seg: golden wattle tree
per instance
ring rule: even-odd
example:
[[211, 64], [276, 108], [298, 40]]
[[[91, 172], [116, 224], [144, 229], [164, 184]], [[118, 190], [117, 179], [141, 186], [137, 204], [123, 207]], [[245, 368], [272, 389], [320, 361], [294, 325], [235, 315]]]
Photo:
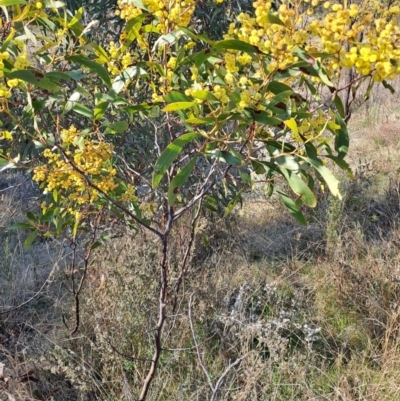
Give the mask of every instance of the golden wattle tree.
[[[84, 24], [82, 7], [72, 14], [61, 1], [0, 0], [1, 9], [0, 84], [0, 169], [17, 168], [30, 172], [44, 194], [39, 215], [28, 213], [28, 221], [14, 226], [30, 231], [25, 243], [28, 248], [38, 236], [66, 236], [74, 243], [94, 233], [84, 244], [86, 261], [101, 242], [100, 222], [118, 221], [136, 231], [145, 229], [158, 237], [160, 249], [159, 300], [158, 318], [153, 323], [154, 339], [148, 362], [142, 362], [145, 379], [138, 392], [139, 400], [145, 400], [159, 363], [167, 314], [174, 311], [181, 293], [181, 285], [187, 272], [198, 220], [204, 210], [226, 217], [247, 192], [261, 181], [269, 197], [276, 193], [291, 215], [302, 224], [306, 224], [303, 205], [313, 208], [317, 205], [317, 192], [326, 186], [334, 196], [340, 197], [339, 183], [330, 169], [335, 165], [351, 173], [345, 159], [349, 145], [349, 136], [346, 124], [350, 117], [352, 101], [357, 97], [367, 99], [375, 84], [393, 92], [389, 82], [400, 73], [399, 1], [334, 2], [313, 0], [255, 1], [252, 11], [237, 13], [234, 21], [226, 24], [225, 34], [218, 40], [193, 18], [200, 3], [193, 1], [119, 0], [116, 13], [124, 23], [119, 37], [96, 36], [94, 21]], [[192, 229], [182, 250], [173, 249], [170, 241], [172, 229], [184, 215], [190, 216]], [[79, 330], [79, 296], [89, 262], [74, 292], [76, 319], [72, 332]], [[170, 254], [183, 252], [172, 280], [169, 274]], [[219, 1], [214, 5], [232, 16], [232, 5]]]

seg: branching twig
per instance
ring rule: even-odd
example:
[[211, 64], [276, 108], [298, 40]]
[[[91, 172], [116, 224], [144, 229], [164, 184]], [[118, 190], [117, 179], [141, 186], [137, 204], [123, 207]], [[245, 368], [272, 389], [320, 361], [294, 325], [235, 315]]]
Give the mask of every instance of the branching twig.
[[97, 216], [93, 229], [92, 238], [90, 242], [86, 246], [83, 257], [83, 261], [84, 265], [83, 272], [81, 277], [77, 289], [76, 286], [74, 276], [75, 271], [76, 257], [76, 238], [73, 239], [73, 259], [72, 263], [71, 272], [72, 287], [75, 303], [75, 328], [71, 331], [70, 336], [74, 335], [78, 331], [80, 323], [80, 301], [79, 297], [86, 277], [90, 261], [90, 257], [92, 252], [92, 246], [97, 238], [97, 231], [100, 223], [101, 215], [102, 211], [100, 211]]
[[231, 166], [227, 166], [223, 173], [217, 177], [209, 183], [210, 180], [215, 170], [215, 167], [217, 163], [216, 159], [211, 167], [210, 171], [199, 191], [198, 194], [193, 197], [192, 200], [175, 212], [174, 216], [174, 220], [176, 220], [184, 213], [189, 209], [198, 201], [204, 197], [218, 182], [225, 178]]
[[218, 390], [224, 379], [226, 377], [230, 370], [236, 366], [243, 360], [248, 356], [245, 355], [238, 358], [238, 359], [229, 365], [228, 366], [218, 380], [215, 386], [214, 391], [210, 400], [211, 401], [215, 401], [217, 394]]
[[188, 312], [189, 322], [196, 351], [199, 363], [207, 379], [207, 381], [212, 393], [210, 401], [215, 401], [219, 389], [225, 378], [230, 371], [232, 369], [236, 366], [243, 360], [246, 358], [246, 355], [240, 357], [230, 364], [227, 367], [219, 378], [214, 386], [211, 379], [210, 375], [205, 366], [202, 360], [199, 347], [197, 341], [193, 325], [193, 322], [191, 312], [193, 297], [192, 293], [189, 300]]
[[195, 333], [193, 325], [193, 322], [191, 312], [192, 302], [193, 298], [193, 294], [192, 293], [189, 299], [188, 314], [188, 315], [190, 327], [198, 359], [201, 368], [202, 368], [203, 372], [207, 379], [208, 384], [213, 394], [214, 394], [215, 390], [214, 386], [213, 386], [211, 378], [207, 370], [202, 361], [201, 355], [200, 352]]

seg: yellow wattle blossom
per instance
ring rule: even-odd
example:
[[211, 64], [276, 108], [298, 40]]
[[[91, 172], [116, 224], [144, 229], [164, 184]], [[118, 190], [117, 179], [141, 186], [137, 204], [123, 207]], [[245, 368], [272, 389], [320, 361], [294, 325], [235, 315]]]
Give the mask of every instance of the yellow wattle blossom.
[[[34, 169], [33, 180], [40, 182], [44, 182], [44, 189], [48, 192], [55, 190], [63, 192], [64, 198], [79, 205], [95, 202], [99, 199], [99, 191], [87, 184], [86, 179], [87, 177], [99, 190], [110, 195], [118, 186], [116, 179], [117, 170], [111, 165], [112, 151], [112, 145], [108, 143], [99, 141], [96, 142], [90, 138], [84, 137], [82, 142], [82, 134], [73, 125], [68, 129], [63, 129], [61, 133], [61, 145], [67, 158], [60, 152], [56, 149], [51, 150], [47, 149], [43, 152], [43, 156], [47, 159], [46, 165], [39, 166]], [[133, 192], [133, 188], [129, 189], [120, 200], [132, 200]]]
[[6, 98], [6, 99], [11, 97], [11, 90], [7, 87], [3, 85], [0, 85], [0, 98]]
[[17, 79], [9, 79], [7, 82], [7, 86], [9, 86], [11, 88], [18, 86], [19, 82], [19, 80]]
[[[195, 0], [143, 0], [143, 4], [148, 10], [158, 21], [156, 26], [160, 31], [161, 33], [165, 33], [171, 30], [178, 26], [184, 27], [188, 26], [195, 8]], [[134, 2], [129, 0], [120, 0], [117, 2], [119, 9], [116, 14], [127, 21], [141, 14], [142, 10], [135, 6]]]
[[215, 85], [213, 89], [213, 93], [215, 97], [221, 101], [221, 103], [226, 104], [229, 102], [229, 97], [227, 96], [226, 89], [222, 87], [219, 85]]
[[12, 140], [12, 134], [8, 131], [0, 131], [0, 140]]
[[177, 58], [171, 56], [167, 64], [167, 67], [173, 70], [177, 67], [176, 66]]
[[[254, 9], [254, 16], [242, 12], [237, 18], [237, 23], [231, 23], [224, 39], [237, 39], [258, 47], [260, 51], [270, 56], [270, 62], [267, 68], [267, 73], [272, 73], [278, 69], [284, 70], [299, 60], [293, 52], [298, 45], [313, 53], [328, 53], [331, 57], [322, 61], [329, 75], [333, 78], [340, 73], [341, 68], [356, 68], [357, 72], [363, 75], [372, 75], [375, 81], [394, 78], [400, 71], [395, 60], [400, 60], [400, 26], [391, 16], [400, 14], [400, 7], [395, 5], [385, 10], [385, 2], [373, 2], [365, 0], [362, 4], [351, 4], [345, 7], [338, 2], [322, 1], [317, 0], [305, 1], [307, 7], [300, 7], [301, 1], [295, 2], [287, 0], [282, 0], [278, 10], [274, 11], [272, 0], [258, 0], [253, 3]], [[230, 52], [225, 55], [226, 70], [234, 75], [237, 71], [237, 64], [245, 65], [252, 60], [250, 56], [240, 52]], [[321, 3], [323, 8], [318, 8], [318, 16], [304, 24], [306, 14], [313, 15], [314, 9]], [[370, 50], [368, 56], [363, 48], [367, 46]], [[271, 20], [270, 13], [273, 13], [275, 20]], [[318, 81], [319, 77], [313, 77], [313, 81]], [[348, 48], [356, 48], [351, 53]], [[278, 17], [280, 23], [275, 22]]]
[[27, 69], [30, 65], [29, 61], [28, 60], [28, 56], [26, 51], [24, 51], [17, 55], [15, 62], [13, 70], [22, 70]]

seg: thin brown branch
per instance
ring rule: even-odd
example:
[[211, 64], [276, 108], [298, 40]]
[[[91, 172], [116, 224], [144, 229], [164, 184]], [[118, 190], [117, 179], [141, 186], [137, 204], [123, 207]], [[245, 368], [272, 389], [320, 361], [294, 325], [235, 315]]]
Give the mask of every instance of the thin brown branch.
[[155, 328], [154, 337], [155, 347], [150, 368], [143, 384], [141, 392], [139, 397], [139, 401], [145, 401], [151, 384], [155, 376], [159, 360], [162, 350], [161, 342], [164, 325], [166, 318], [166, 311], [168, 291], [168, 240], [173, 222], [173, 211], [172, 207], [168, 207], [168, 219], [164, 233], [161, 238], [162, 244], [162, 255], [160, 263], [160, 281], [159, 304], [159, 317]]

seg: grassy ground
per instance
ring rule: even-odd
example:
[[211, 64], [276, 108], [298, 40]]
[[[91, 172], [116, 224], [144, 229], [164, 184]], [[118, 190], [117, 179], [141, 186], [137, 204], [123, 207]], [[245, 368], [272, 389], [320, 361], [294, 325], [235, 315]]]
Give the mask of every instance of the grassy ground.
[[[377, 91], [370, 102], [354, 112], [351, 124], [351, 150], [349, 159], [355, 172], [355, 181], [342, 176], [343, 202], [321, 193], [318, 209], [307, 212], [310, 223], [306, 228], [297, 225], [277, 202], [251, 198], [232, 217], [231, 228], [203, 222], [177, 311], [168, 317], [159, 372], [148, 400], [296, 400], [387, 401], [400, 399], [400, 235], [399, 224], [400, 202], [400, 102]], [[0, 315], [0, 400], [135, 400], [152, 353], [152, 328], [157, 315], [157, 270], [158, 250], [151, 236], [125, 236], [111, 241], [96, 254], [90, 268], [81, 304], [82, 322], [77, 335], [69, 335], [74, 316], [68, 273], [71, 250], [68, 243], [52, 241], [36, 242], [28, 252], [22, 246], [26, 234], [6, 229], [10, 224], [21, 219], [25, 210], [34, 207], [35, 188], [21, 176], [3, 175], [0, 184], [0, 312], [27, 302], [23, 307]], [[172, 274], [188, 229], [183, 223], [174, 233], [176, 254], [170, 254]], [[209, 246], [204, 246], [202, 234], [209, 236]]]

